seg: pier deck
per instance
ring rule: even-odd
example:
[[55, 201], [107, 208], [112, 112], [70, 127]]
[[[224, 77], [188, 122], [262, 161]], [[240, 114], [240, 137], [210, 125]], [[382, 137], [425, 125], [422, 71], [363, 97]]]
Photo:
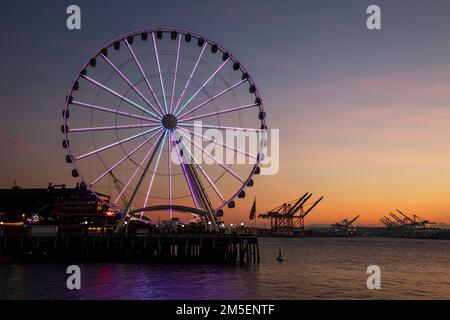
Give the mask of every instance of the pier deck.
[[133, 234], [129, 235], [119, 234], [80, 234], [36, 235], [21, 234], [17, 235], [0, 235], [0, 257], [14, 261], [137, 261], [192, 262], [235, 263], [258, 263], [260, 259], [259, 254], [258, 239], [253, 236], [230, 235], [220, 234], [153, 234], [143, 235]]

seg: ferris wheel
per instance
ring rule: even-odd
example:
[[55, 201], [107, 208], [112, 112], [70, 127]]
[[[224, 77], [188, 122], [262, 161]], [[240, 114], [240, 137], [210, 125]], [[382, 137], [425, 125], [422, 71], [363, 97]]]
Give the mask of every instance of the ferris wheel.
[[[200, 219], [216, 228], [225, 208], [233, 209], [236, 205], [236, 199], [245, 197], [245, 188], [254, 186], [253, 175], [259, 173], [260, 149], [251, 151], [242, 150], [214, 136], [200, 134], [196, 129], [200, 120], [202, 128], [217, 134], [225, 131], [239, 133], [260, 132], [267, 129], [262, 101], [254, 81], [242, 64], [220, 44], [195, 33], [171, 28], [154, 28], [134, 31], [114, 39], [102, 47], [89, 57], [75, 77], [67, 95], [63, 113], [64, 122], [61, 129], [64, 135], [62, 146], [67, 151], [66, 162], [72, 165], [72, 176], [80, 178], [89, 190], [114, 211], [122, 214], [121, 226], [127, 217], [155, 212], [168, 213], [170, 219], [181, 213]], [[222, 147], [224, 153], [231, 152], [234, 158], [243, 157], [250, 161], [233, 162], [205, 150], [212, 147]], [[105, 198], [104, 194], [110, 194], [110, 199]]]

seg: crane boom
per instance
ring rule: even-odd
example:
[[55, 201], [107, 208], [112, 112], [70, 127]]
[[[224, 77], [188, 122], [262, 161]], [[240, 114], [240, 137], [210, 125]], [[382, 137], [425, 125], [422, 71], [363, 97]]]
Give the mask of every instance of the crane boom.
[[397, 221], [398, 223], [403, 224], [404, 224], [404, 221], [394, 214], [395, 213], [390, 212], [389, 215]]
[[383, 221], [381, 222], [387, 226], [392, 226], [397, 224], [397, 223], [389, 219], [388, 217], [384, 216], [379, 220]]
[[302, 216], [303, 219], [318, 203], [324, 198], [323, 196], [317, 200]]
[[405, 219], [407, 219], [410, 223], [414, 224], [415, 223], [414, 220], [409, 217], [402, 212], [400, 210], [396, 209], [397, 212], [401, 214], [401, 215], [405, 217]]
[[307, 201], [311, 198], [312, 194], [311, 192], [307, 197], [302, 200], [293, 210], [291, 208], [290, 214], [295, 215], [306, 202]]
[[396, 222], [391, 220], [391, 219], [388, 218], [390, 217], [384, 216], [384, 219], [389, 222], [393, 224], [396, 224]]
[[299, 199], [290, 209], [288, 213], [290, 213], [288, 214], [292, 213], [295, 208], [301, 203], [304, 198], [308, 196], [308, 192], [306, 193], [301, 197]]
[[360, 215], [357, 216], [353, 218], [353, 219], [348, 222], [348, 226], [352, 225], [360, 216]]
[[[319, 203], [324, 197], [322, 197], [309, 206], [307, 210], [303, 210], [306, 202], [312, 197], [312, 193], [307, 192], [299, 198], [288, 202], [266, 212], [258, 215], [259, 218], [266, 219], [270, 219], [270, 227], [272, 232], [279, 234], [292, 234], [295, 232], [304, 232], [305, 228], [305, 216], [311, 212]], [[296, 214], [300, 210], [300, 213]], [[293, 205], [289, 204], [293, 203]]]

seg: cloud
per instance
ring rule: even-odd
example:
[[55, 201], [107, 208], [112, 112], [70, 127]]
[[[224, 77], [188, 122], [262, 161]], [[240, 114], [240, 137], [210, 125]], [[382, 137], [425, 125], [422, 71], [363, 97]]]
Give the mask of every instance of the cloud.
[[20, 139], [15, 137], [12, 137], [1, 132], [0, 133], [0, 141], [17, 147], [23, 150], [30, 152], [38, 152], [39, 148], [36, 146]]
[[408, 101], [413, 106], [421, 106], [432, 105], [437, 102], [443, 103], [449, 101], [450, 97], [450, 66], [432, 66], [413, 69], [399, 70], [372, 74], [368, 73], [363, 75], [357, 74], [331, 75], [325, 78], [311, 80], [286, 86], [277, 90], [279, 97], [284, 97], [289, 96], [298, 97], [305, 101], [309, 100], [314, 101], [318, 99], [322, 102], [324, 98], [335, 99], [353, 103], [358, 102], [364, 102], [364, 105], [371, 104], [385, 104], [388, 100], [391, 104]]

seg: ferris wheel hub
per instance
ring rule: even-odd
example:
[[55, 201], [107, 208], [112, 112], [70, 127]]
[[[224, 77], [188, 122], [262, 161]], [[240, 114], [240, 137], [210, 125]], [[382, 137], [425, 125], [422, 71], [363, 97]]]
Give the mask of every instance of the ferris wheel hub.
[[177, 125], [177, 121], [178, 121], [176, 116], [172, 114], [167, 114], [163, 116], [162, 120], [162, 124], [165, 129], [167, 129], [171, 130], [175, 129]]

